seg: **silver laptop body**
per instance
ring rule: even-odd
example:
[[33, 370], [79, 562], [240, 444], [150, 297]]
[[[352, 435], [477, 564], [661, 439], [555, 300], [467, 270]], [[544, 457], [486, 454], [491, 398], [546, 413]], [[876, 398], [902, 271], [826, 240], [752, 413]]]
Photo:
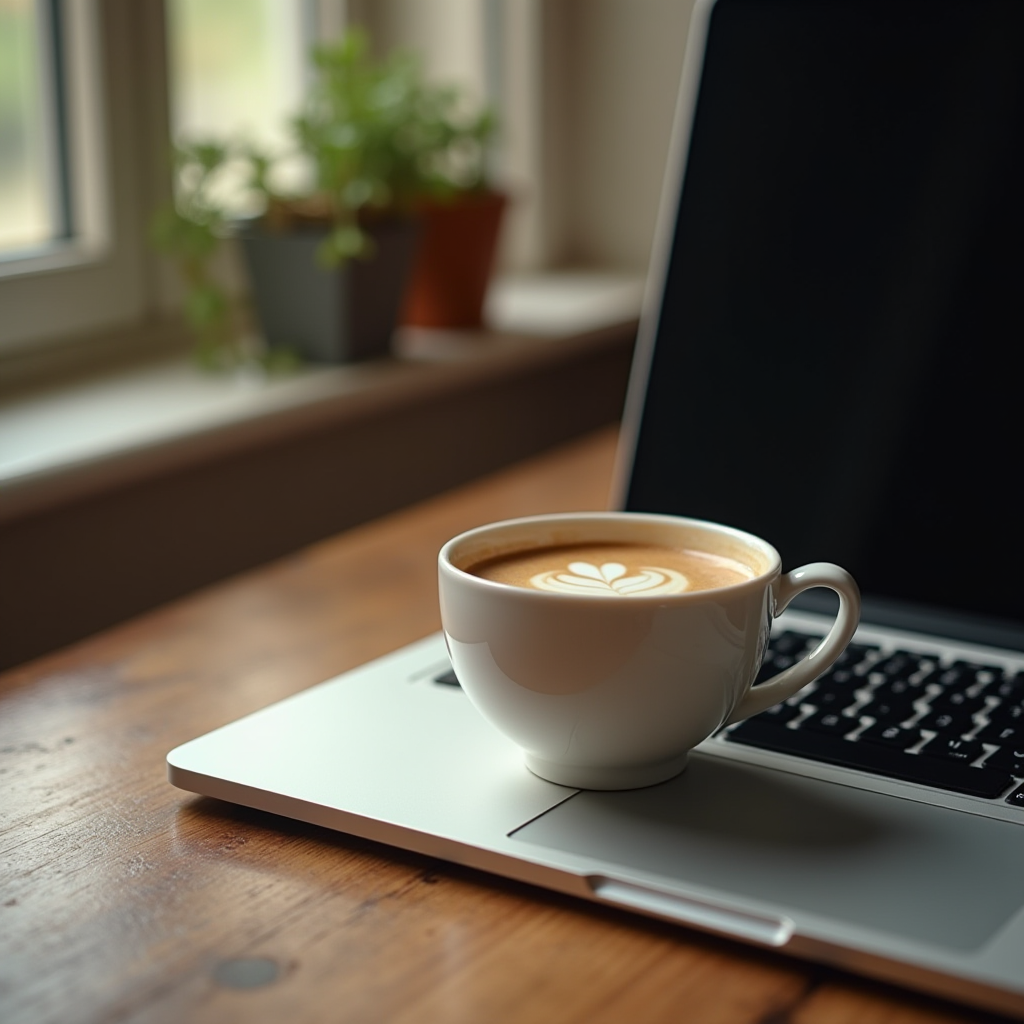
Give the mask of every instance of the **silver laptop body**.
[[[867, 588], [865, 621], [856, 639], [861, 659], [849, 672], [857, 693], [846, 735], [803, 742], [808, 724], [824, 721], [813, 694], [802, 695], [750, 739], [728, 733], [706, 740], [679, 778], [644, 791], [580, 792], [540, 780], [523, 767], [518, 751], [481, 718], [451, 676], [442, 636], [435, 635], [180, 746], [167, 756], [170, 782], [182, 788], [1024, 1017], [1024, 799], [1014, 800], [1024, 773], [985, 767], [999, 746], [978, 740], [970, 759], [937, 771], [942, 786], [921, 780], [933, 729], [890, 772], [871, 771], [867, 731], [885, 724], [861, 714], [871, 695], [915, 675], [884, 674], [893, 665], [910, 659], [930, 680], [950, 678], [972, 665], [968, 736], [990, 736], [1024, 671], [1015, 610], [1003, 620], [978, 607], [961, 619], [922, 607], [920, 595]], [[740, 57], [757, 75], [757, 53], [779, 54], [779, 38], [816, 50], [811, 75], [839, 64], [826, 8], [845, 17], [841, 35], [865, 54], [856, 32], [876, 33], [897, 49], [913, 18], [947, 18], [934, 30], [941, 64], [966, 51], [956, 96], [976, 94], [980, 109], [999, 103], [1024, 111], [1020, 75], [1008, 85], [998, 62], [1024, 39], [1023, 4], [996, 3], [958, 23], [966, 4], [815, 4], [811, 0], [723, 0], [697, 4], [689, 40], [660, 227], [625, 422], [617, 482], [619, 506], [735, 520], [701, 504], [714, 481], [704, 481], [700, 452], [684, 458], [687, 444], [705, 449], [717, 442], [713, 418], [672, 424], [673, 411], [688, 404], [690, 368], [664, 368], [661, 356], [678, 333], [680, 351], [704, 347], [720, 353], [745, 331], [761, 338], [765, 322], [812, 316], [849, 296], [825, 296], [811, 308], [771, 308], [785, 288], [770, 286], [754, 312], [735, 312], [745, 295], [720, 302], [693, 266], [742, 278], [751, 205], [725, 225], [732, 202], [720, 210], [692, 181], [725, 179], [725, 195], [746, 196], [763, 178], [729, 180], [740, 164], [763, 159], [767, 167], [790, 145], [765, 119], [765, 137], [745, 160], [742, 148], [762, 123], [763, 111], [734, 136], [721, 129], [723, 108], [779, 103], [779, 89], [752, 89], [731, 73]], [[799, 490], [804, 469], [819, 457], [820, 440], [800, 438], [806, 352], [795, 366], [792, 392], [765, 382], [778, 415], [733, 455], [733, 474], [768, 466], [771, 480], [752, 472], [748, 499], [736, 506], [744, 516], [780, 472]], [[830, 515], [844, 523], [868, 520], [869, 495], [855, 494], [840, 509], [834, 504], [811, 508], [812, 520], [797, 521], [785, 562], [809, 561], [798, 545], [821, 545], [810, 557], [862, 565], [870, 581], [884, 581], [871, 557], [892, 539], [878, 532], [854, 544], [819, 524]], [[928, 236], [924, 251], [936, 253], [930, 278], [918, 259], [882, 312], [913, 336], [908, 309], [928, 295], [953, 292], [950, 236]], [[976, 152], [987, 153], [984, 125], [937, 126], [929, 139], [950, 136], [949, 152], [939, 150], [926, 201], [948, 209], [945, 190], [985, 185], [958, 164], [956, 131], [967, 132]], [[830, 251], [799, 254], [816, 237], [829, 239], [843, 224], [812, 225], [802, 240], [799, 214], [786, 207], [807, 191], [779, 192], [771, 236], [789, 216], [795, 231], [778, 248], [798, 253], [786, 273], [813, 276]], [[833, 450], [847, 453], [839, 468], [877, 495], [893, 489], [843, 439], [879, 425], [842, 418], [820, 430]], [[799, 639], [824, 633], [830, 618], [812, 606], [785, 612], [772, 636]], [[922, 724], [938, 713], [943, 683], [929, 683], [918, 691], [909, 723]], [[659, 492], [650, 480], [694, 467], [692, 495]], [[781, 93], [813, 109], [806, 82], [786, 78]], [[885, 148], [894, 122], [858, 128]], [[761, 733], [793, 740], [798, 750], [783, 752], [760, 743]], [[882, 447], [903, 430], [883, 406]], [[854, 236], [870, 210], [840, 212]], [[772, 522], [734, 522], [776, 541]], [[882, 343], [890, 368], [899, 377], [899, 346]], [[994, 147], [985, 164], [997, 178], [1005, 150]], [[979, 85], [970, 60], [998, 69]], [[955, 241], [970, 236], [966, 212], [951, 230]], [[741, 374], [742, 345], [723, 364]], [[840, 386], [825, 404], [848, 406]], [[742, 405], [751, 385], [737, 384], [734, 399]], [[909, 220], [929, 225], [926, 203]], [[857, 311], [840, 310], [841, 334]], [[847, 376], [857, 377], [857, 354], [851, 351]], [[939, 490], [945, 481], [930, 477], [920, 483]], [[866, 158], [852, 135], [853, 159]], [[1018, 91], [999, 100], [997, 85]], [[697, 239], [697, 260], [684, 239]]]

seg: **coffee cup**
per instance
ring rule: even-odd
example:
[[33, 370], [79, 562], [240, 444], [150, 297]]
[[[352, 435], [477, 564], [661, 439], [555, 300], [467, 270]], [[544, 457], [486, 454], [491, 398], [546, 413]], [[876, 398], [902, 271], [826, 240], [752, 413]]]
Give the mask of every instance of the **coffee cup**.
[[[724, 525], [666, 515], [604, 512], [537, 516], [494, 523], [465, 532], [446, 543], [439, 553], [439, 596], [444, 635], [455, 673], [472, 703], [489, 722], [522, 749], [527, 767], [539, 776], [562, 785], [588, 789], [630, 789], [663, 782], [684, 770], [690, 750], [723, 726], [754, 715], [794, 695], [833, 664], [851, 640], [859, 621], [860, 595], [854, 579], [841, 567], [819, 561], [783, 574], [779, 552], [759, 537]], [[813, 587], [828, 587], [839, 595], [840, 609], [827, 635], [804, 659], [755, 687], [773, 621], [798, 593]]]

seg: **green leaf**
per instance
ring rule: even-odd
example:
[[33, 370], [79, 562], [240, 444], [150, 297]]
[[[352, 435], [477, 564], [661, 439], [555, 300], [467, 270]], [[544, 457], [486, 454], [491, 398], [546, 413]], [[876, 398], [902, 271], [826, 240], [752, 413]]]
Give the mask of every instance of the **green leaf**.
[[284, 375], [295, 371], [303, 365], [303, 359], [295, 350], [287, 347], [276, 347], [268, 350], [260, 356], [258, 360], [266, 372], [273, 375]]
[[184, 308], [186, 320], [193, 329], [201, 333], [207, 332], [225, 319], [228, 304], [226, 297], [220, 288], [211, 284], [192, 288], [186, 296]]
[[368, 249], [369, 241], [364, 232], [355, 224], [343, 224], [335, 228], [317, 249], [317, 261], [322, 267], [329, 268], [336, 267], [349, 259], [364, 255]]

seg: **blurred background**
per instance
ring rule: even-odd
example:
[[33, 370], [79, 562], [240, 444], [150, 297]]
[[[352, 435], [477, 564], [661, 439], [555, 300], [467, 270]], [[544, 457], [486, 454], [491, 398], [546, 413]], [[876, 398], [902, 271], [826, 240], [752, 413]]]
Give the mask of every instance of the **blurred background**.
[[[154, 317], [175, 302], [146, 243], [146, 220], [170, 189], [167, 140], [228, 133], [280, 144], [285, 119], [295, 110], [308, 75], [308, 51], [316, 41], [335, 38], [351, 24], [365, 25], [378, 52], [401, 46], [419, 53], [431, 78], [461, 83], [497, 110], [501, 131], [493, 156], [495, 174], [513, 198], [502, 240], [500, 267], [524, 272], [571, 266], [644, 272], [649, 255], [691, 0], [136, 0], [0, 0], [0, 304], [0, 355]], [[43, 285], [30, 280], [35, 271], [48, 275]]]
[[[655, 225], [692, 0], [0, 0], [0, 566], [0, 667], [17, 663], [190, 591], [615, 421], [620, 413]], [[456, 85], [469, 106], [494, 110], [499, 128], [487, 156], [487, 177], [508, 198], [483, 330], [401, 332], [389, 358], [345, 365], [304, 364], [289, 374], [210, 372], [189, 359], [189, 291], [177, 269], [153, 245], [154, 214], [182, 195], [171, 162], [172, 146], [212, 137], [248, 141], [271, 153], [284, 146], [288, 123], [311, 86], [311, 48], [340, 38], [354, 27], [364, 31], [377, 58], [401, 49], [416, 55], [429, 82]], [[212, 259], [214, 282], [243, 304], [250, 284], [236, 242], [228, 240]], [[242, 193], [225, 199], [225, 212], [246, 212]]]

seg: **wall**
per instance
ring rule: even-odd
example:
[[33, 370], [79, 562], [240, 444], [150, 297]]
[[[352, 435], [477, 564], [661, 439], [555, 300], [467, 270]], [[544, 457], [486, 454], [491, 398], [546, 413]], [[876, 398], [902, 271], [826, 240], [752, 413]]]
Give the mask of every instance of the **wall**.
[[656, 221], [692, 0], [556, 0], [553, 13], [558, 21], [550, 57], [564, 70], [553, 86], [560, 95], [561, 116], [558, 187], [564, 209], [562, 237], [556, 251], [559, 262], [645, 270]]
[[529, 270], [570, 265], [645, 271], [656, 219], [692, 0], [365, 0], [350, 4], [352, 17], [368, 26], [380, 50], [395, 46], [416, 47], [424, 53], [426, 67], [435, 77], [464, 82], [475, 95], [490, 95], [501, 111], [503, 130], [500, 157], [503, 180], [515, 198], [502, 261], [507, 268]]

